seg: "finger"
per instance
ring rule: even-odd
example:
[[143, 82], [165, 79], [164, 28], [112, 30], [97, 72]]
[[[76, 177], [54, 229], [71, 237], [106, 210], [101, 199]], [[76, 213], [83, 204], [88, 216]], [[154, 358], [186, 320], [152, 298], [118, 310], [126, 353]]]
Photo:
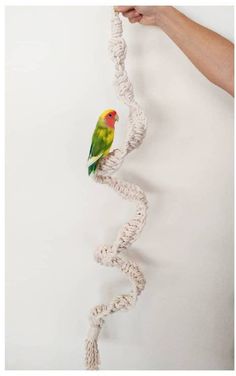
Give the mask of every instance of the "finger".
[[123, 16], [129, 18], [129, 19], [134, 18], [140, 16], [140, 14], [135, 10], [130, 10], [130, 11], [122, 13]]
[[115, 6], [114, 9], [115, 11], [123, 13], [129, 11], [129, 10], [133, 10], [135, 8], [132, 6]]
[[139, 15], [137, 16], [129, 19], [130, 24], [131, 23], [136, 23], [141, 21], [142, 17], [142, 15]]

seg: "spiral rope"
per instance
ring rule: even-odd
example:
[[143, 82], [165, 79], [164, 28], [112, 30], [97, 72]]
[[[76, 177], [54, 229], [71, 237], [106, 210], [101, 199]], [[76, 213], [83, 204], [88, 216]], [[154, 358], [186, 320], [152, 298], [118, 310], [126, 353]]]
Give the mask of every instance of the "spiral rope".
[[123, 32], [121, 20], [118, 13], [114, 12], [112, 19], [112, 36], [109, 45], [110, 54], [115, 66], [115, 85], [119, 99], [128, 106], [129, 110], [127, 131], [127, 135], [122, 149], [115, 149], [106, 157], [100, 161], [94, 177], [97, 183], [106, 184], [112, 188], [123, 198], [136, 203], [136, 214], [132, 219], [121, 227], [113, 244], [100, 246], [95, 252], [95, 260], [99, 263], [106, 266], [116, 267], [127, 276], [131, 284], [131, 292], [114, 297], [109, 304], [101, 304], [96, 306], [91, 310], [90, 317], [90, 329], [86, 341], [86, 353], [85, 357], [86, 367], [89, 370], [95, 370], [99, 369], [100, 359], [97, 342], [99, 334], [104, 323], [106, 316], [121, 310], [127, 310], [134, 306], [139, 295], [145, 287], [145, 279], [137, 264], [133, 261], [129, 260], [123, 253], [137, 238], [141, 232], [145, 224], [147, 212], [147, 200], [145, 194], [140, 187], [136, 185], [111, 176], [115, 172], [120, 168], [125, 157], [130, 152], [140, 146], [145, 136], [147, 122], [143, 111], [135, 99], [132, 85], [125, 69], [125, 61], [127, 48], [125, 41], [122, 37]]

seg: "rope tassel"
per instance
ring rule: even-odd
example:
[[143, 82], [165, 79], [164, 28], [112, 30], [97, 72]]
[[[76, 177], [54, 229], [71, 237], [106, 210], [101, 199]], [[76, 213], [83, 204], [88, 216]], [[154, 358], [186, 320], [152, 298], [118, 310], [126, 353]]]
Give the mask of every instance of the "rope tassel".
[[137, 264], [125, 257], [124, 252], [137, 238], [145, 225], [148, 206], [146, 196], [142, 189], [136, 185], [119, 179], [112, 176], [121, 166], [127, 154], [141, 145], [146, 133], [146, 117], [142, 109], [136, 101], [134, 96], [133, 87], [128, 77], [125, 67], [125, 61], [127, 49], [125, 41], [122, 37], [123, 32], [121, 20], [118, 13], [115, 11], [112, 19], [112, 36], [109, 44], [109, 48], [112, 60], [115, 65], [115, 85], [119, 99], [128, 106], [129, 110], [127, 135], [122, 149], [115, 149], [106, 157], [100, 160], [95, 176], [95, 181], [99, 183], [108, 185], [119, 194], [122, 198], [130, 201], [136, 203], [136, 214], [132, 219], [121, 227], [113, 244], [110, 246], [105, 245], [98, 247], [95, 253], [95, 260], [102, 265], [110, 267], [116, 267], [127, 276], [131, 284], [131, 292], [114, 297], [110, 303], [98, 305], [93, 308], [90, 314], [90, 328], [86, 342], [86, 353], [85, 357], [86, 369], [91, 370], [95, 370], [99, 369], [100, 359], [97, 341], [106, 316], [122, 310], [127, 310], [135, 305], [137, 298], [145, 287], [145, 279]]

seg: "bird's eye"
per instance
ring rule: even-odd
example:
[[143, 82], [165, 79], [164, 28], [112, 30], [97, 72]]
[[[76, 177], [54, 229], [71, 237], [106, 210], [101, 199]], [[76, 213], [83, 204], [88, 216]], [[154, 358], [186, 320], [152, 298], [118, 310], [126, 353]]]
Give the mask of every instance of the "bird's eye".
[[109, 114], [109, 117], [112, 117], [112, 114]]

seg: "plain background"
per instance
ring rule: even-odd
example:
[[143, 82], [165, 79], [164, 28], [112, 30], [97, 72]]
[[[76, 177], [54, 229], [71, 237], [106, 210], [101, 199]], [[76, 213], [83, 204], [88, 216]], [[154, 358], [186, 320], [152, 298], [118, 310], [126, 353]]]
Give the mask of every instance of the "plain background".
[[[130, 287], [125, 277], [116, 270], [100, 266], [93, 260], [93, 252], [99, 244], [110, 244], [121, 224], [133, 215], [134, 207], [123, 200], [107, 187], [98, 185], [87, 176], [86, 163], [92, 132], [100, 112], [109, 107], [116, 108], [120, 116], [114, 146], [121, 145], [125, 135], [127, 108], [117, 100], [112, 84], [114, 69], [107, 48], [110, 32], [111, 7], [8, 7], [6, 11], [6, 295], [6, 369], [83, 369], [84, 343], [88, 328], [88, 315], [92, 305], [108, 302], [115, 294], [128, 291]], [[107, 319], [100, 338], [102, 369], [233, 369], [233, 98], [207, 81], [172, 42], [157, 28], [131, 25], [124, 19], [124, 33], [128, 46], [127, 69], [135, 88], [136, 96], [148, 116], [148, 131], [144, 144], [127, 158], [119, 173], [120, 177], [139, 184], [147, 193], [150, 208], [147, 223], [142, 235], [129, 251], [130, 257], [139, 263], [146, 277], [147, 285], [135, 308], [127, 313], [119, 313]], [[233, 36], [233, 7], [187, 7], [178, 7], [189, 16], [232, 40]]]

